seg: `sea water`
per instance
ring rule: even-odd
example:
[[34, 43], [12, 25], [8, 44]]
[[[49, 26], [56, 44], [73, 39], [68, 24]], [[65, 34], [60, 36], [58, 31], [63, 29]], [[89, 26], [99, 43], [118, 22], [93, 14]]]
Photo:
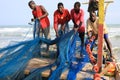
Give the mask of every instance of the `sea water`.
[[[2, 48], [9, 45], [10, 44], [15, 42], [19, 42], [33, 39], [33, 25], [29, 26], [28, 24], [27, 26], [25, 25], [21, 26], [23, 25], [15, 25], [11, 26], [0, 26], [0, 48]], [[50, 28], [51, 39], [54, 39], [55, 37], [55, 31], [54, 33], [53, 28]]]

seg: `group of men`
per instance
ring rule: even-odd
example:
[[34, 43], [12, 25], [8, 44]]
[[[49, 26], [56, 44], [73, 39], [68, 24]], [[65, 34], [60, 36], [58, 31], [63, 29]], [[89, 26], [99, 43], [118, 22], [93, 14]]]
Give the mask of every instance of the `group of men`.
[[[76, 2], [74, 3], [74, 7], [69, 13], [68, 9], [65, 9], [63, 3], [61, 2], [59, 2], [57, 6], [57, 9], [54, 13], [54, 28], [56, 35], [56, 37], [59, 37], [65, 34], [65, 33], [69, 32], [69, 24], [68, 24], [71, 19], [74, 25], [73, 30], [74, 28], [75, 32], [78, 32], [79, 34], [79, 36], [81, 40], [81, 46], [84, 47], [85, 30], [84, 14], [84, 10], [80, 8], [81, 6], [80, 2]], [[40, 23], [40, 29], [44, 35], [47, 39], [49, 38], [50, 28], [50, 22], [48, 17], [48, 13], [46, 9], [41, 5], [36, 5], [34, 1], [32, 0], [30, 0], [28, 4], [31, 9], [32, 9], [32, 13], [34, 17], [35, 18], [31, 20], [33, 21], [34, 19], [38, 19]], [[98, 18], [96, 14], [96, 10], [98, 10], [98, 7], [93, 5], [95, 4], [99, 2], [98, 0], [90, 0], [88, 9], [89, 15], [89, 17], [87, 21], [86, 28], [87, 36], [90, 37], [91, 37], [91, 34], [96, 36], [96, 40], [97, 39], [98, 31]], [[112, 51], [111, 44], [108, 37], [108, 33], [105, 23], [104, 26], [104, 38], [108, 48], [110, 52], [110, 56], [112, 59]], [[93, 2], [97, 2], [95, 3], [93, 4]], [[60, 30], [59, 28], [60, 26]]]

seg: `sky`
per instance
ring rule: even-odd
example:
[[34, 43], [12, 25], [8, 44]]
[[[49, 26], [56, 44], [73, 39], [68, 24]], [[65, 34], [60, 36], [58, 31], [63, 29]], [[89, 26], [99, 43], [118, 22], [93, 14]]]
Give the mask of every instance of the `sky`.
[[[33, 18], [31, 11], [31, 10], [28, 5], [28, 2], [31, 0], [1, 0], [0, 5], [0, 25], [28, 25], [28, 24], [31, 20], [31, 18]], [[80, 1], [81, 3], [83, 2], [87, 2], [89, 0], [33, 0], [37, 3], [35, 4], [42, 5], [45, 7], [49, 14], [49, 16], [48, 16], [50, 20], [51, 25], [53, 25], [53, 14], [54, 12], [57, 8], [57, 3], [59, 2], [63, 2], [65, 8], [66, 8], [70, 11], [73, 7], [73, 6], [76, 1]], [[114, 0], [114, 3], [111, 3], [108, 7], [105, 20], [107, 24], [120, 24], [120, 8], [119, 3], [120, 5], [120, 0]], [[88, 14], [87, 9], [88, 5], [84, 5], [82, 4], [81, 7], [84, 10], [85, 14], [85, 20], [89, 17]], [[72, 23], [72, 22], [73, 21], [69, 22]]]

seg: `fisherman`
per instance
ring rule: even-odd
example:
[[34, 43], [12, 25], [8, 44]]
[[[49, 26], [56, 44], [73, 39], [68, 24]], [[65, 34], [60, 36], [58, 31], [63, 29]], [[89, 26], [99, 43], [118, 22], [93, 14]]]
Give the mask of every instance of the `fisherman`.
[[[42, 37], [44, 33], [44, 37], [48, 39], [50, 38], [50, 23], [48, 17], [48, 13], [46, 9], [41, 5], [36, 5], [34, 1], [32, 0], [28, 2], [29, 7], [32, 9], [32, 13], [34, 17], [35, 18], [31, 19], [33, 21], [37, 19], [38, 21], [39, 19], [39, 28], [38, 26], [37, 30], [38, 36], [40, 33], [40, 37]], [[47, 52], [49, 49], [49, 45], [47, 45]]]
[[81, 53], [82, 53], [84, 45], [85, 29], [84, 18], [84, 13], [83, 9], [80, 8], [81, 6], [80, 2], [75, 2], [74, 5], [74, 7], [71, 11], [71, 15], [72, 21], [74, 25], [74, 29], [79, 33], [79, 36], [81, 40]]
[[[97, 40], [98, 36], [98, 26], [99, 22], [98, 21], [98, 17], [97, 17], [95, 12], [93, 11], [92, 10], [89, 14], [90, 16], [87, 21], [87, 25], [86, 23], [87, 27], [87, 34], [89, 39], [91, 36], [95, 36]], [[110, 53], [109, 54], [111, 61], [113, 59], [112, 48], [111, 43], [108, 37], [108, 32], [105, 22], [103, 27], [104, 33], [104, 39], [107, 45], [107, 49], [108, 48]]]
[[[70, 20], [70, 14], [68, 10], [64, 8], [64, 7], [63, 3], [59, 2], [57, 6], [58, 8], [54, 13], [54, 29], [56, 33], [56, 37], [58, 37], [68, 32], [69, 32], [69, 27], [68, 23]], [[60, 26], [60, 31], [58, 27]]]

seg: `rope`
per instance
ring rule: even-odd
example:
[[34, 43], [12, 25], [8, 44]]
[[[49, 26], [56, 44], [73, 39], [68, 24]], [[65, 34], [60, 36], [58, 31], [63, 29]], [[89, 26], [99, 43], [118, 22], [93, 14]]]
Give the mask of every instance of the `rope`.
[[96, 36], [92, 36], [88, 41], [86, 46], [86, 50], [89, 56], [90, 61], [92, 64], [96, 64], [97, 63], [96, 59], [93, 55], [91, 49], [94, 43], [95, 37]]
[[[31, 29], [32, 26], [30, 26], [28, 31], [26, 32], [25, 36], [24, 36], [22, 41], [24, 41], [29, 33], [30, 33]], [[31, 25], [32, 25], [32, 24], [31, 23]]]

